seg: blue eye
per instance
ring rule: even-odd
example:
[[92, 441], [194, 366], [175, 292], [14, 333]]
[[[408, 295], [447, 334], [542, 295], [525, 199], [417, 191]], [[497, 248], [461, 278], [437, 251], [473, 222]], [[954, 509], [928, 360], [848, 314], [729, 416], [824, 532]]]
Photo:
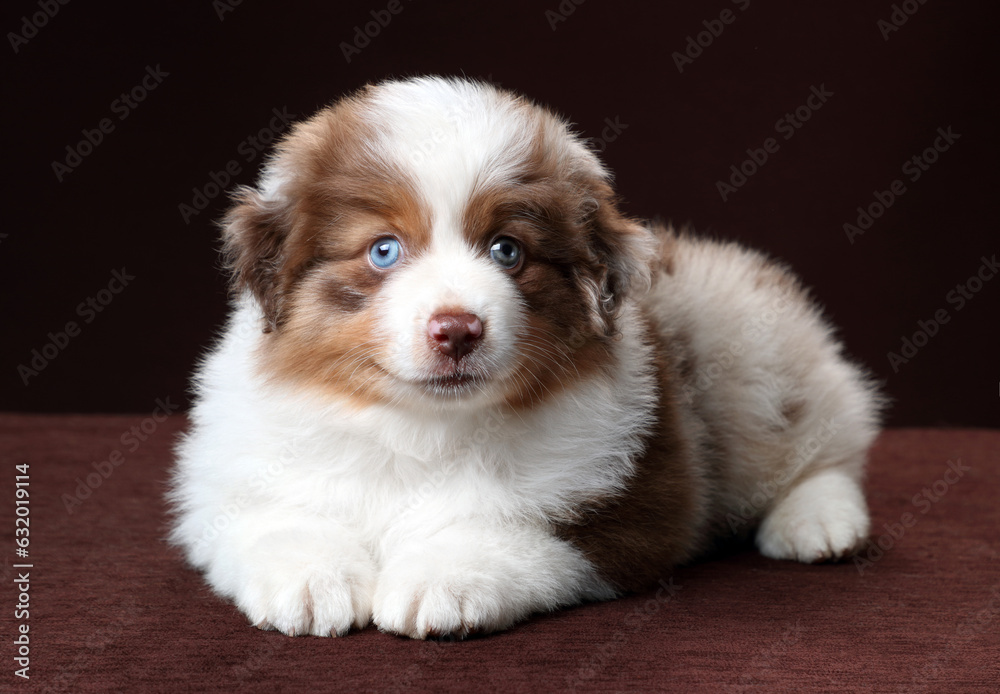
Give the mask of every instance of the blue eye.
[[521, 260], [522, 254], [520, 246], [514, 239], [507, 237], [499, 237], [492, 244], [490, 250], [490, 257], [498, 264], [505, 269], [513, 269], [517, 267]]
[[370, 256], [371, 260], [376, 267], [383, 268], [388, 268], [397, 262], [401, 253], [400, 243], [396, 239], [389, 237], [377, 240], [372, 246], [370, 252]]

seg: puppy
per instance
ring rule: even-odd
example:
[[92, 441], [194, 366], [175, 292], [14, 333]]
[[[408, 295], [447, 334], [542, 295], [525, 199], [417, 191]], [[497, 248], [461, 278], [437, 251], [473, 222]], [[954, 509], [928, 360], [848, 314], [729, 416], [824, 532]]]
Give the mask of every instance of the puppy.
[[254, 625], [292, 635], [339, 636], [373, 622], [380, 630], [418, 638], [500, 630], [537, 612], [645, 588], [723, 540], [750, 536], [765, 556], [812, 563], [842, 557], [867, 536], [869, 521], [860, 479], [877, 426], [879, 398], [866, 377], [845, 360], [828, 324], [791, 273], [753, 251], [645, 225], [620, 213], [607, 170], [561, 117], [520, 97], [471, 80], [419, 78], [370, 86], [296, 125], [275, 149], [256, 188], [239, 189], [223, 228], [235, 291], [231, 320], [197, 374], [191, 430], [179, 445], [171, 498], [176, 516], [171, 537], [219, 594], [233, 600]]

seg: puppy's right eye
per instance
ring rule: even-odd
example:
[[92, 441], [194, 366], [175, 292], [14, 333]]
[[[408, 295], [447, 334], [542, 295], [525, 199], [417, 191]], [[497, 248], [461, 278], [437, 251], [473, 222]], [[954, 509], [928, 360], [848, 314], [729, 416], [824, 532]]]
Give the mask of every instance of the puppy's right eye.
[[399, 260], [401, 253], [401, 246], [397, 239], [386, 237], [376, 241], [372, 246], [370, 250], [370, 259], [375, 266], [381, 268], [387, 268], [393, 265]]
[[490, 250], [490, 255], [493, 260], [502, 267], [507, 270], [513, 270], [520, 266], [522, 258], [522, 252], [519, 243], [514, 239], [507, 237], [499, 237], [492, 244]]

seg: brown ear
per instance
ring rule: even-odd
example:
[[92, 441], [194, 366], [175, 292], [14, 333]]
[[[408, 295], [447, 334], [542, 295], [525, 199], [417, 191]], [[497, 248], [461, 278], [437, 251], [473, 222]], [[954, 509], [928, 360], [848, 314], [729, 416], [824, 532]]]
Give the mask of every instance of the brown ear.
[[285, 242], [288, 234], [285, 203], [264, 199], [257, 190], [247, 187], [240, 187], [233, 196], [234, 203], [223, 221], [224, 252], [227, 266], [231, 273], [232, 288], [236, 293], [251, 292], [263, 310], [266, 324], [264, 332], [271, 332], [280, 325], [282, 316], [283, 290], [280, 280], [280, 270], [285, 260]]
[[649, 287], [653, 264], [656, 259], [656, 241], [651, 231], [639, 221], [626, 218], [618, 210], [613, 196], [608, 188], [606, 193], [597, 197], [598, 206], [590, 220], [590, 242], [592, 258], [582, 280], [592, 298], [593, 322], [599, 333], [607, 337], [617, 334], [616, 322], [626, 299], [631, 293], [644, 292]]

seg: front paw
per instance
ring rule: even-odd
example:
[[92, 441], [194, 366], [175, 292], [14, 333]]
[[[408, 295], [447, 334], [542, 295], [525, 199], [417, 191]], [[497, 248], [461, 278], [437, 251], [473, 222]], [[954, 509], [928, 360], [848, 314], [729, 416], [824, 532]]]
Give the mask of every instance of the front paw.
[[438, 569], [435, 576], [429, 571], [415, 571], [411, 568], [384, 573], [375, 592], [373, 620], [380, 630], [420, 639], [430, 637], [451, 635], [462, 638], [471, 633], [488, 632], [502, 629], [527, 616], [529, 611], [504, 598], [506, 592], [503, 577], [484, 571], [465, 569]]
[[545, 527], [482, 527], [457, 525], [443, 530], [423, 541], [415, 539], [407, 543], [407, 548], [381, 568], [374, 597], [373, 620], [381, 630], [416, 638], [452, 635], [460, 638], [472, 633], [485, 633], [504, 629], [536, 612], [551, 610], [587, 599], [606, 599], [614, 596], [614, 590], [599, 577], [593, 565], [573, 546], [552, 536]]
[[359, 551], [356, 556], [347, 556], [343, 553], [321, 552], [291, 551], [286, 547], [284, 552], [279, 551], [256, 555], [245, 568], [244, 579], [236, 591], [235, 601], [251, 623], [261, 629], [276, 630], [288, 635], [343, 636], [352, 626], [363, 629], [370, 621], [375, 578], [375, 569], [370, 559]]

